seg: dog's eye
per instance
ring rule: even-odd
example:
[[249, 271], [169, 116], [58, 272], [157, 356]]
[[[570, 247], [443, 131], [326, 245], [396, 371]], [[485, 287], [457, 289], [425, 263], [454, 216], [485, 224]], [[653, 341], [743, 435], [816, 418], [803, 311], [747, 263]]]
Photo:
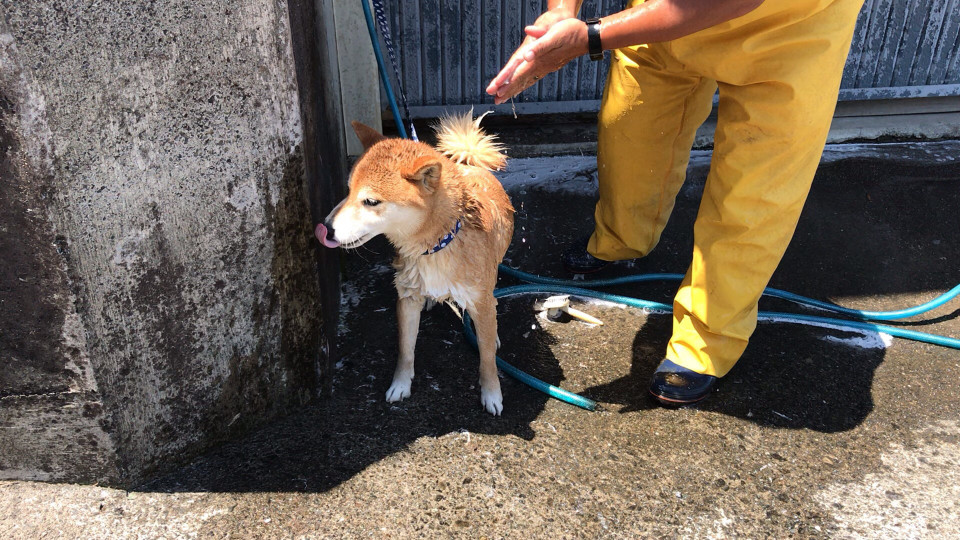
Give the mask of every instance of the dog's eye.
[[381, 201], [375, 199], [367, 198], [362, 201], [365, 206], [372, 207], [379, 205]]

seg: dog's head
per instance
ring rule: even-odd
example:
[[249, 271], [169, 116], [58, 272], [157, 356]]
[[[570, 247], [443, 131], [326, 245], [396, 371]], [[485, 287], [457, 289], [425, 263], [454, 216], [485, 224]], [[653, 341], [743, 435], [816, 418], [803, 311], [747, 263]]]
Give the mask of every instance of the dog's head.
[[388, 139], [372, 128], [354, 121], [353, 127], [365, 150], [350, 174], [348, 195], [333, 210], [318, 228], [317, 237], [328, 247], [340, 246], [349, 249], [358, 247], [379, 234], [385, 234], [391, 241], [400, 242], [418, 232], [427, 218], [432, 199], [439, 186], [442, 169], [442, 156], [425, 144], [402, 139]]

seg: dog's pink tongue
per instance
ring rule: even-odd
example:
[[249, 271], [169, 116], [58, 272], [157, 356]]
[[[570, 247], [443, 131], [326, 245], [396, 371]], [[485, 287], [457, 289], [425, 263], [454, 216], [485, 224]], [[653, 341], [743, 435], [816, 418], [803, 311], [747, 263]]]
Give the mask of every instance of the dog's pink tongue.
[[339, 247], [340, 243], [334, 239], [327, 239], [327, 230], [323, 223], [319, 223], [316, 227], [315, 232], [315, 236], [325, 247], [330, 248], [334, 248]]

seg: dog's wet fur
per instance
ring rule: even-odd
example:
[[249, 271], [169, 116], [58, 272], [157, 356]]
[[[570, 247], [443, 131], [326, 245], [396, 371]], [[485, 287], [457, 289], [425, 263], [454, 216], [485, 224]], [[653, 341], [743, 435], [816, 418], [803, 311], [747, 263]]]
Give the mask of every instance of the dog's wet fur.
[[[325, 245], [355, 249], [379, 234], [384, 234], [395, 248], [395, 283], [398, 293], [399, 355], [393, 381], [386, 393], [387, 402], [396, 402], [410, 396], [414, 370], [414, 351], [421, 313], [427, 301], [448, 302], [466, 311], [474, 321], [479, 345], [481, 404], [491, 414], [500, 416], [503, 406], [495, 356], [498, 345], [495, 288], [498, 267], [512, 239], [514, 210], [504, 189], [491, 171], [504, 167], [506, 160], [499, 145], [479, 128], [481, 117], [473, 121], [472, 112], [442, 119], [437, 126], [437, 148], [412, 140], [387, 138], [368, 126], [353, 121], [353, 127], [365, 150], [349, 176], [349, 195], [332, 210], [318, 234]], [[446, 247], [429, 254], [441, 238], [453, 231], [458, 218], [463, 226]]]

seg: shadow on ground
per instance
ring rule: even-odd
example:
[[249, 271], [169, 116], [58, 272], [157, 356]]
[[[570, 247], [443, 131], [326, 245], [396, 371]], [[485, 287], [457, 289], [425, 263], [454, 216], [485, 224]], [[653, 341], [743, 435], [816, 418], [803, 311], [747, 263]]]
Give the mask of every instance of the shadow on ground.
[[[670, 316], [600, 305], [585, 306], [608, 323], [600, 330], [575, 322], [557, 323], [541, 320], [531, 311], [532, 297], [517, 297], [501, 300], [499, 319], [504, 358], [538, 377], [597, 399], [613, 414], [599, 417], [551, 401], [514, 381], [504, 378], [505, 412], [500, 419], [485, 414], [479, 404], [475, 353], [462, 339], [460, 322], [447, 308], [436, 308], [423, 316], [417, 350], [417, 372], [412, 397], [397, 405], [382, 401], [395, 364], [396, 332], [388, 246], [380, 240], [346, 257], [341, 349], [332, 396], [239, 441], [223, 445], [186, 467], [140, 488], [149, 491], [328, 491], [386, 457], [406, 454], [409, 460], [440, 458], [419, 455], [415, 441], [458, 433], [515, 437], [529, 442], [539, 435], [533, 425], [547, 408], [585, 439], [601, 440], [620, 430], [628, 433], [638, 421], [634, 413], [652, 408], [645, 391], [649, 376], [663, 353], [672, 325]], [[846, 160], [821, 168], [795, 239], [771, 285], [798, 293], [868, 309], [892, 309], [960, 283], [960, 168], [898, 168], [883, 162]], [[885, 359], [883, 337], [867, 333], [762, 322], [744, 357], [701, 409], [757, 425], [836, 434], [859, 426], [874, 408], [872, 388], [875, 372]], [[509, 265], [547, 275], [562, 276], [557, 257], [567, 243], [592, 228], [592, 200], [587, 196], [556, 191], [533, 183], [510, 193], [518, 211], [516, 233], [508, 258]], [[607, 276], [649, 272], [684, 272], [692, 250], [692, 227], [706, 171], [694, 167], [659, 248], [645, 260], [617, 265]], [[657, 283], [618, 288], [612, 291], [669, 303], [676, 283]], [[672, 432], [671, 422], [689, 417], [658, 410], [645, 413], [653, 431]], [[761, 309], [798, 311], [785, 302], [764, 300]], [[956, 334], [955, 312], [938, 314]], [[445, 460], [471, 460], [470, 454], [454, 453]], [[920, 345], [907, 350], [923, 354], [930, 349]], [[637, 444], [671, 444], [652, 440]]]

